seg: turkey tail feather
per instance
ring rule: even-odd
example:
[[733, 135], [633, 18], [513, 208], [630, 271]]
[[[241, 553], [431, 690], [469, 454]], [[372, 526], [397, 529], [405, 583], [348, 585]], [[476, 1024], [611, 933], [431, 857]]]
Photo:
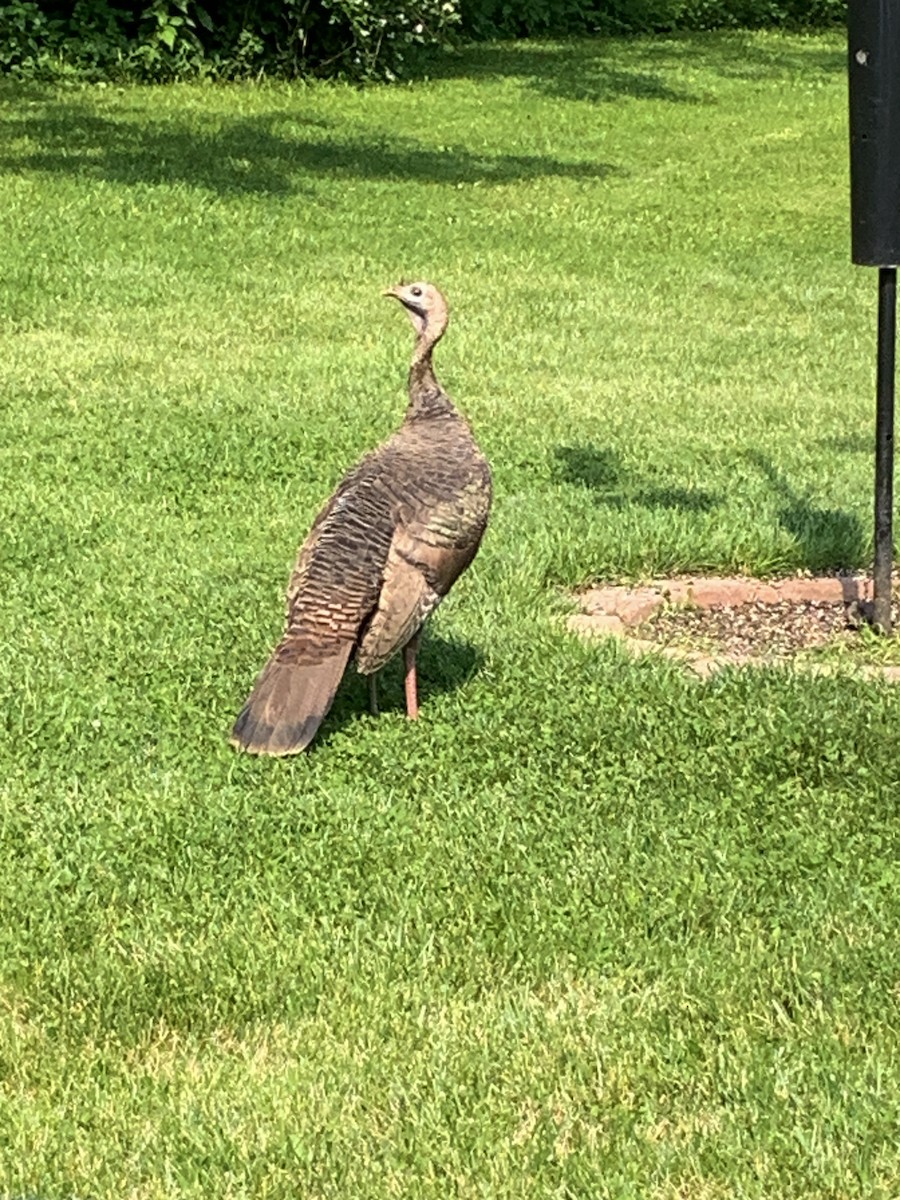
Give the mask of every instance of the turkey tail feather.
[[286, 648], [283, 642], [264, 667], [234, 724], [230, 740], [236, 748], [255, 754], [281, 756], [299, 753], [311, 743], [331, 706], [353, 648], [352, 641], [338, 643], [333, 653], [314, 662], [284, 661], [295, 656], [283, 654]]

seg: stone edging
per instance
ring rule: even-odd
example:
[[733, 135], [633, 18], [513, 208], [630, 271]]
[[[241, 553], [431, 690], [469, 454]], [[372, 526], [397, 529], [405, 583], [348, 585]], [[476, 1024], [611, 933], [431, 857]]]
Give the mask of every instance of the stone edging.
[[640, 656], [652, 653], [679, 662], [703, 679], [728, 666], [787, 666], [814, 675], [852, 674], [864, 678], [900, 682], [900, 666], [883, 666], [868, 664], [801, 662], [785, 658], [739, 654], [711, 654], [682, 647], [670, 646], [633, 636], [629, 631], [644, 622], [665, 604], [690, 604], [701, 608], [757, 602], [802, 601], [838, 602], [863, 604], [871, 600], [872, 581], [864, 576], [831, 576], [788, 579], [768, 582], [745, 577], [693, 577], [654, 581], [645, 586], [604, 586], [588, 589], [577, 596], [582, 611], [569, 617], [566, 624], [571, 631], [586, 637], [615, 636], [630, 653]]

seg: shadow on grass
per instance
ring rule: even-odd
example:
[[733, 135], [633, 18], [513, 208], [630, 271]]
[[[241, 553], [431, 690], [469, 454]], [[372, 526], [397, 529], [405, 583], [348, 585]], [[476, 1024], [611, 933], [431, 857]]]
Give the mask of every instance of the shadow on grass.
[[711, 96], [688, 89], [682, 82], [666, 78], [667, 73], [686, 67], [726, 78], [767, 81], [802, 75], [808, 79], [816, 73], [835, 75], [846, 70], [844, 50], [827, 50], [814, 43], [804, 44], [799, 40], [762, 39], [744, 31], [721, 31], [671, 34], [654, 37], [575, 39], [542, 43], [533, 41], [475, 44], [456, 54], [422, 55], [416, 73], [434, 78], [517, 78], [526, 86], [552, 98], [602, 103], [625, 97], [692, 104], [712, 102]]
[[853, 433], [842, 435], [833, 435], [825, 437], [819, 439], [817, 444], [823, 448], [841, 453], [865, 453], [873, 456], [874, 464], [875, 435], [874, 430], [869, 433]]
[[[0, 171], [32, 170], [80, 175], [126, 184], [183, 184], [222, 194], [289, 195], [318, 176], [370, 180], [407, 179], [451, 185], [469, 183], [500, 184], [548, 176], [598, 179], [623, 172], [616, 164], [565, 161], [549, 155], [481, 154], [461, 144], [439, 147], [389, 132], [346, 133], [328, 122], [283, 112], [221, 119], [186, 113], [159, 121], [123, 107], [115, 112], [108, 97], [102, 114], [91, 92], [77, 98], [37, 84], [25, 90], [0, 89], [9, 109], [0, 138]], [[676, 75], [684, 67], [724, 77], [766, 81], [844, 71], [844, 54], [798, 40], [760, 39], [739, 31], [629, 39], [601, 38], [542, 43], [475, 44], [456, 54], [422, 55], [412, 77], [489, 79], [513, 77], [546, 97], [598, 104], [624, 98], [691, 104], [714, 102], [714, 96], [688, 88]]]
[[516, 78], [525, 86], [549, 98], [581, 101], [596, 104], [627, 98], [694, 104], [703, 102], [703, 98], [676, 84], [666, 81], [663, 75], [646, 69], [641, 55], [627, 52], [627, 57], [635, 60], [634, 65], [622, 62], [620, 50], [623, 43], [603, 39], [541, 45], [528, 42], [468, 46], [462, 53], [431, 57], [424, 61], [418, 71], [433, 78], [468, 78], [477, 79]]
[[500, 184], [547, 176], [600, 179], [622, 171], [610, 163], [568, 162], [546, 155], [479, 154], [462, 146], [435, 147], [395, 134], [345, 134], [327, 122], [281, 112], [213, 121], [195, 114], [161, 121], [136, 118], [123, 109], [122, 114], [98, 115], [81, 102], [51, 97], [8, 115], [0, 141], [0, 172], [31, 170], [91, 177], [122, 184], [182, 184], [223, 194], [289, 195], [319, 176], [368, 180], [410, 180], [451, 185], [466, 183]]
[[802, 554], [802, 566], [812, 571], [847, 570], [857, 567], [866, 560], [867, 540], [862, 524], [856, 515], [840, 509], [823, 509], [795, 491], [766, 455], [757, 451], [748, 451], [745, 458], [762, 473], [783, 505], [778, 514], [779, 523], [795, 540]]
[[723, 505], [722, 497], [701, 489], [690, 489], [667, 485], [657, 485], [644, 482], [623, 466], [620, 456], [611, 450], [586, 444], [571, 446], [559, 446], [554, 449], [555, 474], [560, 481], [590, 490], [597, 505], [620, 509], [634, 504], [654, 509], [666, 509], [700, 513], [705, 513]]
[[[426, 629], [417, 659], [419, 703], [427, 711], [429, 699], [441, 694], [453, 692], [467, 683], [480, 668], [484, 660], [482, 653], [469, 643], [433, 635]], [[369, 680], [356, 672], [351, 664], [346, 673], [333, 706], [311, 748], [327, 742], [329, 735], [358, 717], [369, 713]], [[378, 707], [381, 714], [398, 712], [405, 713], [405, 697], [403, 679], [403, 656], [398, 654], [378, 675]]]

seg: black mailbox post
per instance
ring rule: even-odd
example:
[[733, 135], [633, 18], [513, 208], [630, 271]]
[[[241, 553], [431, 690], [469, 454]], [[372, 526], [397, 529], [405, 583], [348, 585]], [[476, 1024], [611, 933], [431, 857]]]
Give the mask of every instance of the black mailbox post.
[[879, 267], [878, 337], [876, 402], [874, 622], [884, 633], [891, 633], [894, 396], [896, 321], [896, 276], [900, 255], [900, 4], [895, 0], [849, 0], [848, 22], [852, 255], [854, 263]]

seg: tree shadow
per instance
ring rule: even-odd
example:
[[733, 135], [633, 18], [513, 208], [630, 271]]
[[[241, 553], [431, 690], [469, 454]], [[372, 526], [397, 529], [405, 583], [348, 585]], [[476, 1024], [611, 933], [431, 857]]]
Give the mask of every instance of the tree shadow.
[[869, 433], [853, 433], [828, 436], [818, 439], [817, 444], [822, 448], [843, 453], [865, 453], [874, 455], [875, 443], [874, 431]]
[[[433, 635], [426, 629], [417, 658], [417, 668], [420, 705], [427, 710], [429, 698], [456, 691], [467, 683], [483, 665], [484, 657], [480, 650], [465, 641]], [[351, 664], [338, 691], [337, 697], [312, 747], [327, 740], [330, 735], [370, 711], [368, 678], [359, 675]], [[403, 678], [403, 657], [399, 654], [378, 673], [378, 706], [380, 714], [406, 711]]]
[[803, 556], [802, 566], [814, 571], [853, 569], [866, 559], [867, 539], [862, 524], [856, 515], [840, 509], [824, 509], [812, 503], [809, 498], [798, 494], [765, 454], [757, 451], [747, 451], [745, 458], [764, 475], [783, 505], [778, 514], [779, 523], [795, 540]]
[[[440, 147], [383, 131], [346, 132], [330, 123], [281, 111], [225, 119], [196, 113], [183, 113], [164, 120], [148, 120], [142, 111], [109, 108], [116, 102], [107, 96], [103, 115], [91, 93], [61, 95], [58, 89], [35, 85], [9, 93], [0, 88], [0, 99], [12, 96], [0, 136], [0, 171], [32, 170], [83, 175], [121, 184], [182, 184], [220, 194], [291, 195], [321, 176], [369, 180], [410, 179], [453, 186], [467, 183], [500, 184], [548, 176], [600, 179], [624, 172], [616, 164], [568, 161], [548, 155], [480, 154], [462, 144]], [[721, 77], [768, 81], [844, 71], [844, 54], [811, 43], [767, 41], [739, 31], [653, 37], [575, 39], [542, 44], [513, 42], [473, 45], [458, 53], [423, 54], [412, 66], [411, 78], [513, 78], [546, 97], [600, 104], [626, 98], [683, 104], [712, 103], [715, 97], [689, 89], [679, 78], [681, 68], [702, 69]]]
[[413, 69], [416, 75], [437, 78], [517, 78], [525, 86], [551, 98], [601, 103], [629, 98], [686, 104], [713, 103], [714, 97], [694, 91], [667, 75], [684, 67], [704, 70], [723, 78], [766, 81], [820, 73], [832, 75], [846, 71], [845, 51], [826, 49], [818, 45], [761, 40], [750, 33], [738, 30], [672, 33], [658, 36], [575, 38], [537, 44], [531, 41], [476, 44], [456, 53], [423, 53]]
[[384, 133], [345, 134], [326, 121], [279, 112], [222, 120], [195, 115], [160, 121], [137, 120], [126, 110], [114, 115], [97, 115], [71, 99], [51, 98], [9, 115], [0, 138], [0, 172], [31, 170], [82, 175], [122, 184], [182, 184], [224, 195], [237, 194], [290, 195], [319, 177], [373, 180], [408, 179], [454, 186], [463, 183], [500, 184], [547, 176], [599, 179], [622, 171], [610, 163], [570, 162], [544, 155], [478, 154], [461, 145], [437, 148], [408, 137]]
[[594, 504], [619, 509], [634, 505], [655, 509], [664, 509], [701, 513], [709, 512], [722, 505], [723, 497], [705, 490], [647, 483], [623, 466], [620, 456], [609, 448], [598, 448], [590, 444], [554, 447], [555, 475], [559, 481], [589, 490], [593, 495]]
[[573, 69], [575, 64], [567, 63], [551, 76], [543, 77], [537, 75], [528, 80], [528, 86], [548, 98], [586, 101], [593, 104], [608, 102], [624, 97], [642, 100], [659, 100], [684, 104], [709, 103], [708, 99], [690, 92], [685, 88], [668, 82], [660, 75], [641, 69], [615, 67], [599, 58], [584, 64], [580, 72]]
[[749, 30], [719, 30], [700, 33], [679, 33], [652, 40], [645, 47], [640, 39], [636, 43], [645, 53], [646, 61], [670, 68], [682, 64], [698, 67], [724, 78], [745, 80], [774, 81], [793, 78], [798, 75], [810, 80], [816, 72], [825, 75], [844, 75], [846, 71], [846, 52], [843, 47], [832, 49], [820, 46], [810, 39], [796, 37], [787, 42], [779, 38], [762, 39]]
[[530, 42], [468, 45], [462, 52], [422, 56], [414, 72], [421, 77], [481, 79], [516, 78], [525, 86], [549, 98], [584, 101], [596, 104], [613, 101], [623, 97], [695, 104], [704, 100], [679, 84], [667, 82], [661, 74], [649, 71], [639, 62], [634, 66], [621, 64], [620, 43], [602, 39], [574, 40], [540, 46]]

